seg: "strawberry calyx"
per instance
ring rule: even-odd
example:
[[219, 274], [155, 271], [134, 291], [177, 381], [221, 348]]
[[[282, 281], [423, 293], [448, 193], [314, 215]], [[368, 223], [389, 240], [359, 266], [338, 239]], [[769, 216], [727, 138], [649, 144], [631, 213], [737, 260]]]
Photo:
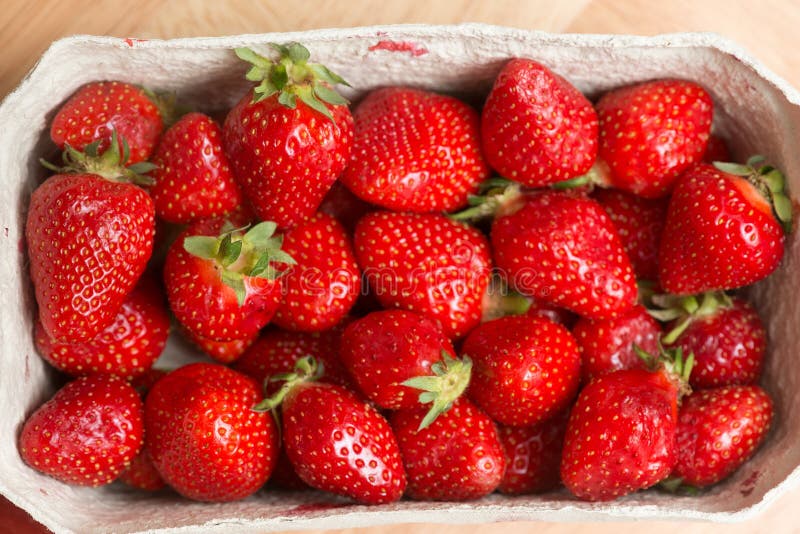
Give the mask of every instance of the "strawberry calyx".
[[156, 92], [146, 87], [140, 86], [140, 88], [151, 102], [157, 107], [165, 130], [173, 125], [184, 115], [192, 111], [190, 107], [179, 103], [177, 100], [177, 94], [173, 91], [162, 91]]
[[323, 65], [316, 63], [307, 63], [310, 56], [308, 49], [299, 43], [292, 42], [287, 44], [268, 43], [280, 56], [276, 61], [265, 57], [248, 48], [236, 48], [235, 52], [238, 57], [252, 65], [245, 76], [247, 80], [260, 83], [254, 88], [254, 103], [277, 94], [279, 104], [294, 110], [298, 98], [306, 105], [333, 121], [332, 115], [324, 104], [345, 105], [349, 102], [331, 87], [337, 84], [350, 86], [343, 78]]
[[403, 381], [402, 385], [416, 389], [422, 390], [418, 398], [419, 402], [423, 404], [431, 404], [430, 409], [420, 423], [418, 430], [426, 428], [440, 415], [448, 411], [466, 389], [471, 378], [472, 361], [468, 356], [464, 356], [460, 359], [454, 357], [442, 349], [441, 354], [442, 359], [431, 366], [432, 375], [416, 377]]
[[685, 396], [690, 395], [692, 391], [689, 384], [689, 380], [695, 361], [694, 353], [690, 352], [688, 355], [684, 355], [682, 347], [670, 348], [665, 348], [659, 339], [658, 346], [658, 354], [652, 354], [646, 351], [634, 343], [632, 347], [637, 356], [643, 360], [647, 368], [652, 372], [656, 372], [663, 371], [667, 377], [677, 388], [677, 395], [678, 401]]
[[508, 288], [508, 285], [502, 277], [498, 275], [493, 275], [490, 280], [487, 290], [482, 300], [482, 313], [481, 322], [486, 322], [509, 315], [523, 315], [528, 312], [533, 303], [531, 298]]
[[729, 308], [733, 306], [732, 298], [722, 291], [713, 291], [694, 296], [656, 295], [650, 297], [650, 303], [659, 309], [647, 308], [648, 313], [656, 319], [663, 322], [676, 321], [674, 327], [662, 337], [662, 341], [667, 344], [673, 344], [695, 319], [716, 314], [720, 308]]
[[785, 191], [786, 183], [785, 177], [779, 169], [764, 163], [766, 157], [759, 155], [754, 155], [748, 159], [745, 164], [726, 162], [714, 162], [713, 166], [719, 170], [728, 174], [744, 178], [771, 207], [773, 214], [788, 234], [791, 230], [793, 208], [792, 203]]
[[307, 355], [297, 360], [293, 371], [285, 373], [277, 374], [267, 378], [265, 385], [270, 382], [283, 382], [279, 390], [272, 396], [264, 399], [251, 408], [258, 412], [274, 411], [283, 401], [288, 393], [299, 384], [306, 382], [312, 382], [316, 381], [324, 375], [324, 367], [323, 362], [318, 362], [312, 355]]
[[700, 489], [694, 486], [684, 484], [683, 479], [679, 477], [672, 476], [665, 479], [658, 484], [658, 488], [666, 492], [677, 495], [691, 496], [695, 496], [700, 493]]
[[551, 189], [562, 190], [567, 190], [587, 186], [592, 187], [597, 186], [605, 188], [610, 187], [610, 179], [611, 173], [610, 168], [604, 160], [598, 158], [587, 173], [570, 179], [555, 183], [550, 185]]
[[221, 233], [218, 237], [201, 235], [185, 237], [183, 245], [185, 250], [194, 256], [207, 260], [213, 261], [223, 282], [234, 290], [239, 306], [243, 306], [246, 296], [245, 277], [256, 277], [274, 281], [284, 275], [288, 270], [280, 270], [273, 265], [274, 262], [292, 266], [297, 262], [287, 253], [281, 249], [284, 235], [274, 235], [278, 225], [270, 220], [254, 225], [245, 232], [245, 228], [234, 228], [230, 222], [226, 222]]
[[154, 185], [154, 180], [146, 174], [158, 167], [150, 162], [141, 162], [130, 165], [126, 165], [130, 157], [130, 150], [127, 141], [122, 137], [118, 136], [116, 130], [112, 130], [111, 142], [108, 149], [99, 154], [99, 146], [103, 140], [98, 140], [85, 146], [83, 151], [78, 150], [66, 143], [62, 155], [63, 166], [59, 166], [40, 158], [40, 163], [46, 168], [56, 173], [69, 174], [87, 173], [99, 176], [110, 181], [128, 183], [147, 186]]
[[447, 215], [450, 219], [458, 221], [473, 222], [503, 214], [507, 214], [517, 210], [513, 208], [524, 195], [523, 188], [519, 183], [500, 177], [494, 177], [481, 183], [477, 195], [468, 195], [468, 201], [469, 207], [459, 212]]

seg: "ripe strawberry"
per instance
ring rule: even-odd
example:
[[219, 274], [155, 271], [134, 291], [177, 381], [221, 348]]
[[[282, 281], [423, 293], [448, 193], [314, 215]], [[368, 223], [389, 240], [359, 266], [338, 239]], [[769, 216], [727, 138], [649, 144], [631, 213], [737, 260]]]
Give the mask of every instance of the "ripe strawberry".
[[441, 215], [385, 212], [374, 212], [364, 216], [357, 226], [354, 238], [355, 250], [359, 263], [379, 301], [385, 308], [400, 308], [414, 311], [438, 322], [445, 334], [452, 338], [462, 337], [480, 322], [482, 301], [487, 288], [492, 267], [488, 242], [479, 231], [462, 223], [452, 221]]
[[297, 475], [286, 453], [285, 449], [282, 449], [274, 470], [268, 482], [268, 486], [290, 491], [295, 491], [308, 490], [309, 486]]
[[322, 65], [307, 63], [310, 52], [296, 42], [285, 46], [271, 44], [280, 54], [280, 60], [274, 62], [246, 48], [236, 49], [237, 56], [253, 65], [247, 73], [247, 80], [261, 83], [246, 94], [227, 116], [223, 129], [223, 142], [238, 184], [260, 220], [275, 221], [282, 230], [291, 227], [313, 214], [349, 160], [353, 136], [353, 120], [345, 100], [330, 88], [333, 84], [347, 83]]
[[706, 163], [712, 164], [715, 162], [727, 162], [732, 161], [730, 152], [724, 139], [716, 135], [711, 134], [709, 138], [707, 146], [702, 161]]
[[145, 421], [148, 446], [152, 460], [165, 482], [182, 495], [191, 499], [210, 502], [226, 502], [243, 498], [257, 491], [267, 480], [274, 467], [279, 452], [278, 429], [270, 414], [256, 412], [252, 408], [261, 398], [259, 385], [248, 377], [218, 364], [194, 363], [177, 369], [154, 384], [145, 401]]
[[503, 449], [494, 423], [483, 411], [463, 397], [455, 401], [450, 409], [437, 417], [428, 427], [419, 428], [427, 415], [427, 408], [423, 407], [396, 411], [391, 414], [390, 421], [400, 447], [408, 479], [407, 497], [417, 500], [435, 500], [458, 501], [476, 499], [493, 492], [501, 482], [506, 465]]
[[59, 342], [47, 335], [40, 320], [35, 323], [34, 338], [38, 352], [51, 365], [73, 376], [92, 374], [112, 374], [128, 380], [146, 373], [163, 351], [169, 334], [170, 320], [159, 289], [153, 281], [145, 276], [126, 298], [112, 323], [91, 340], [72, 344]]
[[[649, 353], [653, 354], [659, 352], [659, 340], [661, 333], [661, 327], [647, 312], [642, 306], [637, 305], [629, 310], [615, 317], [607, 319], [596, 319], [580, 318], [571, 331], [577, 342], [581, 357], [582, 383], [586, 383], [598, 376], [622, 369], [646, 369], [646, 363], [638, 355], [634, 348], [636, 346]], [[684, 354], [689, 354], [691, 350], [684, 350]]]
[[139, 454], [133, 459], [127, 469], [120, 474], [119, 480], [129, 486], [146, 491], [157, 491], [167, 486], [152, 461], [148, 448], [143, 448]]
[[605, 94], [596, 105], [600, 125], [599, 136], [599, 156], [611, 171], [608, 180], [612, 186], [646, 198], [658, 198], [668, 194], [677, 178], [693, 164], [702, 160], [709, 139], [713, 112], [713, 103], [709, 94], [696, 83], [679, 80], [658, 80], [620, 88]]
[[559, 465], [569, 412], [565, 411], [551, 419], [529, 427], [520, 427], [498, 426], [498, 434], [504, 448], [507, 467], [498, 489], [502, 493], [510, 495], [540, 493], [556, 489], [560, 484]]
[[668, 298], [654, 297], [668, 308], [650, 312], [658, 318], [672, 321], [663, 340], [667, 347], [680, 347], [685, 354], [694, 354], [694, 364], [689, 384], [694, 388], [704, 389], [732, 385], [754, 383], [760, 378], [766, 351], [767, 336], [765, 328], [757, 313], [746, 301], [720, 293], [706, 293], [700, 297]]
[[284, 377], [286, 381], [277, 395], [261, 403], [257, 409], [273, 409], [280, 404], [283, 424], [283, 442], [285, 450], [296, 472], [304, 482], [315, 488], [346, 496], [366, 504], [392, 503], [401, 497], [406, 486], [406, 479], [397, 443], [387, 421], [369, 404], [361, 400], [349, 390], [340, 386], [312, 381], [317, 370], [313, 358], [304, 358], [298, 361], [294, 373]]
[[252, 378], [261, 384], [268, 384], [266, 390], [268, 395], [274, 394], [279, 387], [275, 382], [266, 382], [272, 377], [291, 372], [298, 360], [306, 356], [312, 356], [321, 370], [319, 381], [351, 388], [353, 384], [348, 372], [340, 360], [341, 326], [328, 331], [311, 333], [289, 332], [276, 329], [266, 329], [233, 365], [234, 369]]
[[606, 318], [630, 309], [635, 304], [637, 289], [631, 266], [612, 221], [599, 204], [594, 200], [565, 192], [548, 191], [521, 198], [504, 208], [492, 224], [491, 237], [496, 265], [507, 278], [510, 285], [522, 293], [588, 317]]
[[792, 209], [791, 202], [783, 191], [785, 179], [778, 170], [766, 165], [755, 168], [761, 160], [752, 158], [747, 165], [721, 164], [717, 168], [701, 163], [691, 168], [678, 180], [669, 204], [666, 224], [659, 251], [659, 283], [666, 292], [679, 295], [687, 295], [709, 291], [731, 289], [749, 285], [765, 277], [777, 268], [784, 251], [784, 227], [791, 227]]
[[156, 215], [166, 221], [174, 223], [189, 223], [199, 219], [221, 216], [230, 213], [243, 201], [222, 146], [222, 132], [218, 124], [202, 113], [189, 113], [181, 118], [164, 133], [151, 160], [157, 167], [151, 174], [156, 183], [149, 189], [155, 205]]
[[[389, 409], [412, 408], [419, 406], [419, 391], [408, 385], [409, 380], [423, 377], [434, 390], [442, 393], [437, 408], [437, 414], [464, 390], [469, 380], [469, 366], [451, 361], [455, 351], [451, 342], [434, 322], [419, 314], [403, 310], [385, 310], [372, 313], [349, 324], [344, 330], [341, 342], [341, 359], [363, 394], [380, 408]], [[433, 378], [434, 369], [451, 371], [445, 377]], [[444, 353], [454, 365], [442, 364]]]
[[255, 341], [258, 337], [258, 331], [253, 332], [252, 334], [244, 338], [225, 341], [219, 341], [198, 336], [194, 334], [185, 328], [181, 328], [181, 332], [189, 341], [200, 349], [204, 353], [216, 361], [223, 364], [229, 364], [237, 361]]
[[350, 239], [341, 224], [328, 214], [318, 213], [286, 232], [282, 246], [283, 251], [291, 256], [298, 263], [288, 269], [281, 281], [283, 285], [283, 299], [272, 321], [283, 329], [308, 332], [327, 330], [338, 324], [354, 305], [361, 289], [361, 276]]
[[368, 94], [354, 111], [355, 131], [353, 158], [341, 178], [342, 182], [359, 197], [371, 203], [396, 211], [428, 212], [448, 211], [466, 206], [469, 194], [475, 191], [479, 183], [489, 177], [489, 169], [483, 159], [480, 149], [479, 117], [476, 111], [466, 104], [452, 97], [412, 88], [389, 87], [376, 90]]
[[112, 137], [113, 147], [101, 156], [97, 157], [97, 144], [88, 145], [86, 154], [68, 148], [64, 153], [65, 171], [79, 174], [58, 174], [49, 178], [33, 192], [29, 206], [25, 231], [30, 261], [30, 271], [39, 307], [39, 317], [48, 336], [60, 342], [73, 343], [91, 340], [113, 322], [123, 302], [143, 272], [152, 252], [154, 228], [154, 209], [152, 201], [145, 191], [125, 181], [143, 179], [137, 173], [150, 169], [143, 164], [125, 169], [124, 155], [119, 153], [115, 132]]
[[677, 461], [673, 474], [685, 484], [697, 487], [710, 486], [729, 476], [750, 458], [767, 435], [773, 415], [773, 404], [767, 393], [758, 386], [734, 386], [698, 391], [687, 397], [681, 407], [676, 437], [677, 443]]
[[507, 63], [496, 79], [483, 108], [481, 130], [484, 153], [490, 165], [502, 176], [532, 187], [539, 187], [583, 175], [590, 170], [597, 156], [598, 118], [590, 102], [566, 80], [535, 61], [524, 59], [514, 59]]
[[607, 501], [654, 485], [669, 475], [676, 462], [675, 432], [677, 423], [680, 380], [685, 380], [691, 365], [681, 369], [683, 362], [678, 360], [676, 376], [662, 368], [654, 372], [640, 369], [621, 370], [600, 376], [584, 387], [571, 411], [561, 461], [561, 478], [567, 488], [580, 499], [591, 501]]
[[580, 380], [580, 355], [575, 340], [566, 328], [545, 318], [522, 316], [506, 316], [480, 325], [470, 333], [463, 344], [461, 352], [473, 361], [472, 376], [468, 391], [469, 398], [498, 423], [511, 426], [530, 426], [550, 418], [567, 408], [577, 393]]
[[98, 486], [110, 483], [127, 467], [142, 447], [143, 435], [142, 403], [136, 391], [123, 379], [109, 375], [93, 375], [78, 378], [67, 384], [25, 421], [19, 440], [19, 451], [24, 461], [33, 468], [63, 482], [85, 486]]
[[275, 268], [274, 262], [289, 264], [294, 261], [280, 249], [281, 237], [273, 235], [276, 225], [271, 222], [258, 223], [246, 232], [234, 225], [241, 221], [218, 218], [198, 221], [185, 230], [168, 251], [164, 272], [165, 285], [170, 307], [180, 323], [195, 336], [216, 341], [241, 340], [254, 335], [271, 319], [278, 307], [281, 296], [280, 282], [276, 279], [282, 274]]
[[332, 216], [344, 226], [349, 235], [351, 236], [359, 219], [367, 213], [374, 210], [374, 207], [356, 196], [338, 179], [333, 185], [324, 198], [318, 210]]
[[51, 125], [50, 134], [52, 141], [62, 150], [68, 145], [77, 150], [84, 150], [86, 146], [99, 141], [98, 152], [104, 152], [111, 144], [112, 132], [116, 132], [120, 139], [119, 150], [123, 152], [122, 138], [127, 142], [130, 153], [129, 163], [138, 163], [148, 159], [156, 144], [163, 128], [162, 118], [157, 106], [148, 96], [146, 91], [128, 83], [114, 81], [90, 82], [81, 87], [64, 103], [55, 116]]
[[666, 199], [646, 199], [623, 191], [610, 189], [597, 189], [592, 196], [602, 205], [614, 224], [624, 248], [630, 260], [637, 279], [653, 281], [658, 280], [658, 253], [660, 241], [666, 219], [667, 203]]

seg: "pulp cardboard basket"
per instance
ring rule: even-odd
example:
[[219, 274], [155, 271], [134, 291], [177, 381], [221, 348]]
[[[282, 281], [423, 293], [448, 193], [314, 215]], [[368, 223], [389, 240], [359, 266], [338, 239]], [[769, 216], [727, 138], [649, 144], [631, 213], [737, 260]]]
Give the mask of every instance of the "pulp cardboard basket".
[[750, 292], [768, 327], [770, 346], [763, 383], [775, 399], [776, 421], [770, 436], [755, 458], [724, 483], [697, 497], [676, 497], [650, 490], [607, 504], [582, 503], [563, 492], [513, 498], [495, 495], [470, 503], [403, 502], [370, 508], [318, 493], [275, 493], [264, 490], [244, 501], [224, 504], [193, 503], [168, 492], [155, 495], [134, 492], [118, 483], [98, 490], [64, 485], [25, 467], [15, 446], [23, 420], [55, 391], [54, 375], [36, 354], [31, 336], [34, 305], [23, 239], [26, 207], [31, 191], [45, 175], [37, 160], [54, 152], [46, 131], [56, 108], [80, 85], [93, 80], [118, 79], [160, 90], [174, 90], [192, 106], [208, 111], [229, 109], [249, 87], [243, 76], [246, 66], [231, 51], [240, 45], [264, 49], [269, 42], [300, 41], [308, 46], [315, 60], [326, 64], [353, 84], [346, 96], [355, 99], [374, 87], [401, 84], [457, 94], [479, 105], [502, 65], [511, 57], [535, 58], [564, 76], [590, 97], [626, 83], [673, 76], [698, 81], [712, 93], [716, 106], [715, 128], [731, 140], [734, 155], [764, 154], [787, 174], [791, 193], [800, 193], [800, 154], [797, 129], [800, 125], [800, 94], [729, 41], [711, 34], [682, 34], [653, 37], [586, 35], [560, 35], [479, 25], [454, 26], [401, 26], [322, 30], [308, 32], [149, 41], [77, 35], [54, 43], [20, 87], [5, 99], [0, 110], [0, 239], [4, 243], [0, 270], [0, 293], [5, 301], [0, 329], [2, 352], [0, 360], [0, 492], [56, 532], [76, 531], [243, 532], [319, 528], [337, 528], [407, 522], [483, 522], [517, 520], [580, 521], [689, 518], [726, 522], [746, 519], [761, 511], [800, 479], [800, 414], [795, 397], [800, 388], [800, 305], [796, 302], [800, 280], [800, 245], [797, 231], [789, 236], [784, 261], [777, 272]]

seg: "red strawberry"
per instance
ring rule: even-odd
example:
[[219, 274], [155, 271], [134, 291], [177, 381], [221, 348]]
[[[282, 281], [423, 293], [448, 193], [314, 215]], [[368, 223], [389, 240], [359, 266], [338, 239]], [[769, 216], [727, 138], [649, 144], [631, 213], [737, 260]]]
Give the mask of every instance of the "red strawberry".
[[470, 333], [463, 344], [461, 352], [473, 361], [472, 376], [468, 392], [470, 398], [498, 423], [511, 426], [530, 426], [550, 418], [567, 408], [577, 394], [580, 378], [580, 357], [575, 340], [566, 328], [545, 318], [522, 316], [507, 316], [482, 324]]
[[784, 179], [779, 171], [769, 166], [754, 167], [761, 159], [751, 159], [748, 165], [720, 164], [720, 169], [706, 164], [699, 164], [691, 168], [678, 180], [669, 204], [666, 224], [659, 251], [659, 283], [666, 292], [681, 295], [736, 288], [751, 284], [765, 277], [777, 268], [784, 251], [784, 232], [782, 225], [791, 226], [792, 204], [783, 191]]
[[600, 126], [599, 156], [610, 169], [609, 181], [612, 186], [646, 198], [658, 198], [668, 194], [677, 178], [693, 164], [702, 160], [709, 139], [713, 112], [713, 104], [710, 95], [696, 83], [679, 80], [658, 80], [620, 88], [605, 94], [596, 105]]
[[569, 412], [565, 411], [552, 419], [529, 427], [517, 427], [499, 426], [498, 433], [504, 448], [507, 466], [503, 479], [498, 489], [502, 493], [512, 495], [538, 493], [556, 489], [560, 484], [559, 465]]
[[116, 131], [120, 139], [119, 150], [123, 150], [121, 139], [126, 139], [130, 152], [129, 164], [147, 160], [155, 147], [163, 127], [161, 115], [157, 106], [148, 96], [144, 90], [127, 83], [115, 81], [90, 82], [77, 90], [60, 108], [53, 120], [50, 131], [51, 140], [61, 149], [68, 145], [77, 150], [82, 150], [93, 142], [99, 141], [98, 152], [104, 152], [111, 144], [112, 132]]
[[[603, 375], [590, 382], [580, 393], [571, 411], [561, 461], [561, 478], [567, 488], [581, 500], [606, 501], [655, 485], [669, 475], [676, 462], [675, 432], [677, 423], [679, 390], [678, 379], [663, 368], [655, 372], [639, 369], [622, 370]], [[684, 368], [677, 372], [685, 380]]]
[[256, 412], [252, 408], [261, 398], [259, 385], [248, 377], [217, 364], [196, 363], [179, 368], [154, 384], [145, 401], [145, 417], [148, 448], [153, 462], [163, 479], [181, 495], [196, 500], [212, 502], [226, 502], [243, 498], [253, 493], [263, 486], [273, 469], [278, 455], [279, 447], [276, 423], [269, 414]]
[[646, 199], [623, 191], [610, 189], [599, 189], [594, 192], [593, 196], [605, 209], [617, 229], [618, 234], [625, 250], [630, 260], [637, 279], [653, 281], [658, 280], [658, 250], [666, 218], [667, 204], [666, 199]]
[[342, 182], [359, 197], [371, 203], [396, 211], [428, 212], [453, 210], [466, 205], [468, 195], [476, 190], [478, 184], [489, 177], [489, 170], [480, 153], [479, 120], [477, 112], [466, 104], [452, 97], [412, 88], [390, 87], [370, 92], [354, 110], [355, 130], [353, 158], [341, 178]]
[[98, 486], [110, 483], [127, 467], [142, 447], [143, 435], [142, 403], [136, 391], [123, 379], [109, 375], [92, 375], [79, 378], [67, 384], [25, 421], [19, 440], [19, 451], [24, 461], [33, 468], [63, 482], [85, 486]]
[[255, 341], [258, 337], [258, 330], [247, 337], [240, 339], [236, 339], [225, 341], [219, 341], [198, 336], [194, 334], [185, 328], [181, 328], [182, 334], [192, 343], [196, 346], [204, 353], [216, 361], [223, 364], [229, 364], [238, 360]]
[[113, 374], [128, 380], [146, 373], [160, 355], [165, 347], [170, 326], [170, 319], [158, 287], [149, 278], [143, 278], [125, 300], [112, 323], [91, 340], [72, 344], [58, 342], [47, 335], [40, 321], [36, 321], [34, 335], [37, 350], [48, 363], [73, 376], [92, 374]]
[[344, 226], [350, 236], [352, 234], [359, 219], [367, 213], [374, 210], [374, 207], [356, 196], [340, 181], [336, 181], [324, 198], [318, 210], [332, 216]]
[[702, 161], [706, 163], [723, 162], [727, 162], [732, 161], [730, 153], [726, 143], [724, 139], [716, 135], [712, 134], [709, 138], [705, 153], [703, 157]]
[[281, 237], [274, 236], [275, 224], [270, 222], [259, 223], [246, 232], [227, 219], [219, 218], [194, 222], [173, 244], [168, 253], [164, 270], [165, 285], [170, 307], [180, 323], [195, 336], [216, 341], [240, 340], [253, 336], [271, 319], [278, 307], [281, 295], [279, 275], [273, 262], [290, 263], [292, 259], [280, 249]]
[[427, 415], [427, 407], [394, 411], [389, 418], [400, 447], [408, 479], [407, 497], [417, 500], [434, 500], [457, 501], [476, 499], [493, 492], [501, 482], [505, 468], [504, 452], [494, 423], [485, 413], [465, 398], [458, 398], [448, 411], [440, 415], [426, 428], [419, 428]]
[[[113, 322], [123, 302], [135, 285], [152, 253], [154, 229], [154, 209], [152, 201], [144, 190], [124, 181], [142, 178], [135, 173], [149, 169], [141, 164], [133, 169], [121, 167], [126, 162], [117, 149], [117, 137], [113, 134], [114, 147], [102, 156], [96, 157], [97, 145], [89, 145], [86, 155], [69, 149], [64, 152], [65, 170], [80, 172], [76, 174], [58, 174], [49, 178], [34, 191], [30, 201], [25, 232], [30, 261], [30, 272], [36, 293], [40, 319], [47, 335], [60, 342], [74, 343], [90, 340]], [[90, 173], [78, 169], [91, 169]]]
[[403, 310], [385, 310], [375, 312], [354, 321], [345, 328], [341, 343], [341, 359], [363, 394], [380, 408], [389, 409], [412, 408], [418, 406], [419, 391], [407, 385], [407, 381], [421, 376], [438, 387], [450, 388], [441, 397], [442, 408], [452, 402], [465, 388], [469, 379], [469, 365], [443, 365], [451, 372], [446, 376], [455, 383], [446, 383], [446, 378], [436, 379], [432, 376], [437, 363], [443, 361], [443, 353], [452, 359], [455, 351], [451, 342], [434, 322], [421, 315]]
[[361, 288], [361, 277], [351, 242], [341, 224], [328, 214], [318, 213], [286, 232], [282, 246], [283, 251], [289, 254], [297, 263], [288, 270], [282, 279], [283, 289], [283, 298], [273, 320], [276, 325], [284, 329], [309, 332], [327, 330], [338, 324], [354, 305]]
[[260, 219], [274, 221], [283, 229], [291, 227], [313, 214], [349, 160], [353, 136], [353, 120], [345, 100], [330, 88], [332, 84], [347, 83], [322, 65], [307, 63], [310, 52], [296, 42], [285, 46], [271, 44], [281, 55], [279, 62], [274, 62], [245, 48], [236, 49], [237, 56], [253, 65], [247, 74], [247, 79], [261, 83], [246, 94], [227, 116], [223, 129], [224, 145], [239, 186]]
[[315, 488], [346, 496], [366, 504], [392, 503], [401, 497], [406, 486], [406, 479], [397, 443], [388, 422], [369, 404], [361, 400], [349, 390], [340, 386], [312, 381], [316, 372], [314, 358], [303, 358], [298, 363], [295, 372], [288, 376], [278, 395], [260, 404], [259, 409], [273, 409], [280, 403], [283, 425], [283, 441], [286, 452], [296, 472], [304, 482]]
[[588, 317], [606, 318], [630, 309], [635, 304], [637, 289], [631, 266], [612, 221], [599, 204], [591, 199], [563, 192], [549, 191], [522, 198], [504, 207], [492, 224], [491, 237], [496, 265], [507, 278], [510, 285], [522, 293]]
[[308, 490], [309, 486], [297, 475], [286, 453], [285, 449], [282, 449], [274, 470], [268, 482], [270, 486], [285, 490], [294, 491]]
[[[340, 359], [340, 343], [342, 328], [338, 327], [329, 331], [310, 333], [291, 332], [275, 329], [266, 329], [233, 365], [234, 369], [249, 376], [262, 385], [271, 377], [291, 372], [298, 360], [306, 356], [312, 356], [322, 369], [319, 381], [351, 388], [352, 381]], [[279, 386], [273, 382], [268, 385], [266, 394], [274, 394]]]
[[681, 299], [666, 299], [665, 305], [675, 300], [671, 308], [650, 312], [657, 317], [672, 321], [663, 340], [666, 346], [682, 348], [684, 354], [693, 354], [695, 359], [689, 384], [694, 388], [701, 389], [733, 385], [754, 383], [760, 378], [766, 351], [767, 335], [765, 328], [757, 313], [746, 301], [720, 293], [707, 293], [700, 297], [685, 297]]
[[759, 387], [754, 386], [734, 386], [698, 391], [687, 397], [681, 407], [677, 432], [677, 460], [674, 473], [684, 484], [699, 487], [715, 484], [729, 476], [750, 458], [767, 435], [773, 415], [773, 404], [766, 392]]
[[452, 338], [462, 337], [480, 322], [483, 296], [487, 289], [492, 266], [488, 244], [484, 236], [476, 229], [437, 214], [408, 214], [388, 212], [374, 212], [364, 216], [357, 226], [354, 241], [357, 258], [377, 298], [384, 307], [412, 310], [437, 321], [446, 335]]
[[569, 82], [539, 63], [526, 59], [514, 59], [505, 65], [495, 81], [483, 109], [481, 129], [484, 153], [490, 165], [504, 177], [534, 187], [570, 179], [587, 173], [595, 161], [597, 154], [598, 118], [590, 102]]
[[[647, 312], [642, 306], [638, 305], [615, 317], [607, 319], [596, 319], [580, 318], [571, 331], [576, 339], [580, 352], [582, 364], [581, 369], [583, 383], [587, 383], [592, 379], [603, 374], [622, 369], [646, 369], [646, 363], [638, 355], [634, 348], [636, 346], [649, 353], [653, 354], [659, 352], [659, 340], [661, 333], [661, 327]], [[692, 351], [684, 350], [685, 355]]]
[[126, 470], [120, 475], [119, 480], [128, 485], [135, 488], [146, 491], [157, 491], [167, 486], [152, 462], [148, 449], [144, 448], [132, 461]]
[[221, 127], [209, 117], [201, 113], [189, 113], [181, 118], [164, 133], [151, 160], [157, 167], [151, 174], [156, 183], [149, 189], [154, 201], [157, 216], [167, 221], [175, 223], [189, 223], [198, 219], [221, 216], [233, 211], [242, 201], [239, 191], [223, 149]]

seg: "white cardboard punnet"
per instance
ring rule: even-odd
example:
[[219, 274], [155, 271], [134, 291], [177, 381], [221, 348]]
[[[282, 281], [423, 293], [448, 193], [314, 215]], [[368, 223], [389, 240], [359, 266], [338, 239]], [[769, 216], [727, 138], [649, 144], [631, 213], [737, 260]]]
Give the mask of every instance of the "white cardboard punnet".
[[302, 494], [261, 492], [239, 503], [199, 504], [169, 494], [145, 495], [116, 484], [100, 489], [70, 487], [35, 472], [23, 463], [15, 445], [24, 418], [54, 392], [54, 376], [36, 354], [31, 337], [34, 304], [24, 249], [24, 222], [29, 194], [45, 175], [37, 158], [54, 154], [46, 132], [56, 107], [81, 85], [92, 80], [115, 79], [146, 85], [155, 90], [173, 90], [200, 110], [225, 110], [246, 92], [245, 67], [230, 50], [241, 45], [264, 49], [267, 42], [299, 41], [307, 45], [315, 61], [323, 62], [351, 83], [347, 96], [354, 99], [376, 86], [405, 84], [454, 93], [479, 103], [503, 63], [513, 57], [529, 57], [548, 65], [590, 96], [620, 85], [653, 78], [676, 77], [698, 81], [710, 91], [716, 104], [715, 128], [733, 141], [733, 153], [739, 156], [763, 153], [788, 176], [790, 193], [800, 191], [800, 151], [797, 146], [800, 117], [800, 94], [731, 42], [710, 34], [680, 34], [651, 37], [588, 35], [560, 35], [472, 24], [459, 26], [398, 26], [321, 30], [307, 32], [151, 41], [85, 36], [68, 37], [53, 44], [21, 85], [0, 105], [0, 239], [4, 243], [0, 269], [0, 294], [7, 301], [0, 326], [0, 492], [45, 525], [58, 532], [190, 532], [259, 532], [294, 529], [339, 528], [407, 522], [471, 523], [516, 520], [593, 521], [612, 519], [703, 519], [721, 522], [746, 520], [761, 511], [800, 480], [800, 410], [793, 409], [800, 386], [800, 309], [795, 296], [800, 285], [800, 233], [789, 235], [784, 261], [777, 272], [750, 292], [768, 327], [770, 347], [763, 384], [776, 400], [776, 422], [768, 440], [755, 457], [726, 482], [697, 497], [675, 497], [651, 490], [606, 504], [582, 503], [563, 492], [513, 498], [496, 495], [471, 503], [404, 502], [371, 508], [319, 493]]

